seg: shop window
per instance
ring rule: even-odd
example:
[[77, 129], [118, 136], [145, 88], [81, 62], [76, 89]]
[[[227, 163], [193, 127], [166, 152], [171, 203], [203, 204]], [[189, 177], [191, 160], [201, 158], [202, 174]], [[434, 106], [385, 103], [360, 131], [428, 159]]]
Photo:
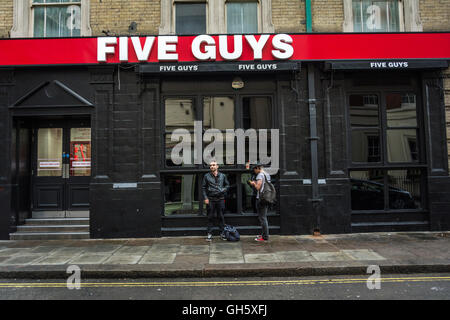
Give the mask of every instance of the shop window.
[[379, 114], [378, 95], [365, 95], [359, 94], [357, 95], [350, 95], [349, 99], [350, 115], [351, 127], [379, 127]]
[[203, 97], [203, 125], [205, 129], [220, 129], [218, 130], [235, 129], [235, 116], [234, 109], [235, 111], [234, 99], [231, 97], [216, 97], [213, 96], [209, 97]]
[[389, 127], [417, 127], [416, 95], [409, 93], [402, 94], [398, 93], [389, 93], [386, 97], [386, 103], [387, 123]]
[[174, 215], [193, 214], [200, 214], [199, 195], [199, 182], [198, 175], [192, 174], [173, 174], [164, 176], [164, 216]]
[[387, 177], [389, 189], [389, 199], [388, 203], [390, 209], [416, 209], [422, 207], [421, 200], [421, 169], [407, 169], [405, 170], [391, 170], [387, 171]]
[[[190, 98], [169, 98], [164, 101], [165, 134], [164, 132], [165, 156], [166, 166], [170, 167], [175, 166], [194, 166], [194, 146], [196, 137], [194, 134], [194, 129], [195, 121], [197, 118], [194, 100]], [[188, 150], [189, 154], [180, 153], [173, 149], [181, 143], [183, 144], [183, 150]], [[173, 151], [176, 152], [177, 158], [172, 153]]]
[[[255, 153], [251, 153], [252, 149], [249, 141], [247, 139], [245, 146], [246, 153], [245, 160], [251, 162], [259, 162], [266, 163], [266, 167], [271, 165], [262, 159], [266, 157], [271, 159], [271, 134], [269, 130], [273, 128], [272, 109], [272, 101], [270, 97], [259, 96], [253, 97], [244, 97], [242, 100], [242, 121], [244, 130], [253, 129], [255, 130], [258, 137], [258, 144], [253, 149]], [[266, 132], [266, 136], [261, 134], [262, 130]]]
[[350, 169], [351, 195], [352, 210], [411, 210], [423, 208], [422, 195], [424, 170], [417, 166], [421, 161], [419, 137], [420, 133], [417, 115], [416, 94], [409, 92], [380, 92], [382, 93], [353, 94], [349, 95], [349, 120], [351, 160]]
[[248, 129], [252, 128], [257, 130], [260, 129], [268, 129], [272, 128], [272, 105], [270, 97], [246, 97], [242, 99], [243, 111], [243, 128]]
[[89, 24], [89, 16], [90, 0], [14, 0], [14, 12], [13, 27], [11, 30], [11, 37], [60, 37], [91, 36], [91, 31]]
[[227, 28], [227, 33], [231, 34], [235, 34], [258, 33], [258, 2], [226, 2]]
[[349, 108], [351, 132], [352, 162], [356, 162], [361, 163], [368, 162], [372, 163], [381, 161], [380, 135], [380, 112], [378, 95], [370, 94], [353, 94], [349, 96]]
[[175, 14], [176, 34], [182, 35], [185, 34], [202, 34], [206, 33], [206, 3], [175, 3]]
[[393, 170], [387, 170], [373, 169], [353, 171], [350, 172], [351, 190], [351, 204], [352, 210], [409, 210], [422, 208], [421, 194], [422, 184], [422, 169], [412, 168], [411, 169]]
[[420, 20], [419, 7], [419, 0], [343, 0], [344, 8], [344, 17], [343, 32], [400, 32], [404, 31], [411, 32], [423, 31], [422, 24]]
[[[384, 96], [384, 106], [383, 111], [385, 122], [380, 121], [381, 117], [379, 102], [379, 96], [375, 94], [353, 94], [349, 96], [349, 112], [351, 136], [351, 158], [353, 163], [368, 163], [377, 162], [398, 163], [412, 163], [420, 161], [420, 153], [418, 141], [418, 128], [416, 104], [416, 96], [412, 93], [386, 93]], [[383, 151], [385, 151], [386, 159], [383, 159]], [[384, 146], [380, 141], [385, 141]]]
[[[270, 131], [273, 127], [272, 96], [257, 96], [197, 95], [192, 97], [177, 97], [171, 96], [163, 98], [164, 140], [165, 156], [161, 178], [164, 188], [165, 195], [163, 215], [206, 214], [206, 206], [203, 202], [201, 190], [201, 183], [204, 175], [209, 169], [207, 156], [211, 155], [219, 164], [219, 171], [225, 173], [230, 184], [229, 190], [225, 198], [225, 213], [233, 214], [240, 213], [256, 213], [255, 202], [256, 192], [247, 182], [255, 178], [246, 164], [250, 159], [254, 159], [252, 163], [263, 160], [260, 156], [271, 157], [271, 151]], [[171, 152], [180, 149], [182, 139], [178, 140], [172, 137], [178, 132], [183, 132], [190, 145], [181, 152], [188, 151], [188, 156], [181, 155], [182, 163], [175, 163]], [[245, 134], [248, 129], [258, 137], [256, 145], [256, 154], [249, 154], [249, 138]], [[265, 147], [260, 145], [259, 134], [263, 130], [268, 133]], [[205, 152], [212, 143], [218, 143], [222, 148], [212, 148], [212, 154]], [[197, 146], [201, 147], [200, 159], [195, 157]], [[269, 208], [269, 212], [275, 214], [278, 206], [274, 205]], [[277, 186], [277, 175], [272, 175], [272, 182]], [[238, 156], [244, 156], [244, 161], [238, 163]], [[240, 146], [242, 150], [238, 150], [238, 139], [240, 139]], [[199, 132], [202, 140], [197, 142]], [[234, 151], [229, 155], [228, 150]], [[238, 131], [244, 135], [240, 137]], [[208, 139], [207, 134], [212, 134]]]
[[392, 163], [396, 163], [398, 162], [402, 163], [417, 162], [419, 157], [418, 158], [417, 141], [417, 129], [394, 129], [396, 130], [388, 129], [386, 134], [387, 140], [388, 162]]
[[[202, 195], [201, 186], [204, 174], [197, 173], [191, 174], [164, 174], [162, 179], [164, 186], [164, 203], [163, 216], [169, 216], [198, 215], [206, 215], [207, 209]], [[248, 183], [248, 181], [256, 178], [249, 172], [245, 173], [225, 173], [230, 186], [225, 197], [225, 214], [248, 213], [256, 213], [256, 191]], [[274, 214], [277, 210], [276, 204], [270, 206], [268, 212]], [[271, 176], [272, 182], [276, 184], [276, 176]]]
[[384, 210], [384, 176], [377, 171], [379, 170], [366, 170], [364, 171], [351, 171], [350, 175], [351, 181], [351, 202], [352, 210]]
[[394, 163], [403, 162], [407, 163], [419, 161], [419, 155], [417, 133], [417, 121], [416, 96], [411, 93], [388, 93], [386, 96], [386, 107], [387, 129], [386, 133], [387, 139], [388, 162]]
[[352, 162], [359, 163], [366, 163], [381, 162], [380, 144], [380, 140], [379, 131], [375, 130], [367, 129], [358, 130], [353, 128], [352, 133], [351, 141], [352, 151]]

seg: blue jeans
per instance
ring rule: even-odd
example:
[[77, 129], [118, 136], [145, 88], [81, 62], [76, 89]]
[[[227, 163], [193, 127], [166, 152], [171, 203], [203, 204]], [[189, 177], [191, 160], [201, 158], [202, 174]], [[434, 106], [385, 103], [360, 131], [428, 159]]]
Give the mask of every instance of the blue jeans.
[[258, 198], [257, 200], [257, 204], [258, 218], [262, 228], [262, 233], [261, 235], [264, 240], [268, 240], [269, 238], [269, 230], [267, 217], [268, 205], [267, 203], [262, 203]]
[[207, 233], [212, 233], [213, 228], [216, 224], [219, 228], [221, 233], [223, 231], [225, 224], [224, 218], [223, 214], [225, 209], [225, 200], [210, 200], [207, 209], [208, 224], [207, 229]]

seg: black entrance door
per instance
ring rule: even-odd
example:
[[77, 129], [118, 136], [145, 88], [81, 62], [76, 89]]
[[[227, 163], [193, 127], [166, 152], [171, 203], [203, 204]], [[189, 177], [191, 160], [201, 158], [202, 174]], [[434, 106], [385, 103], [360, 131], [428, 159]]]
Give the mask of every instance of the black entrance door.
[[91, 132], [89, 120], [51, 120], [38, 122], [33, 129], [33, 181], [32, 186], [33, 192], [32, 211], [50, 211], [87, 210], [89, 206], [89, 184], [91, 172]]

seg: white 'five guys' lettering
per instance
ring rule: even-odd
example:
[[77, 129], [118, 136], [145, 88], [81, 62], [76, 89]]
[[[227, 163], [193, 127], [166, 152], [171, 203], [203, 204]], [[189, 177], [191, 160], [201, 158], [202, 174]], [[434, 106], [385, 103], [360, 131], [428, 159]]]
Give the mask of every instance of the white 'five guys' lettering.
[[[97, 60], [100, 62], [107, 62], [109, 55], [114, 55], [118, 49], [120, 62], [128, 62], [130, 49], [134, 52], [139, 62], [143, 62], [148, 61], [151, 53], [155, 46], [155, 39], [157, 43], [157, 61], [178, 61], [179, 57], [177, 50], [178, 40], [178, 36], [149, 36], [142, 39], [138, 37], [99, 37], [97, 40]], [[218, 45], [212, 36], [206, 35], [199, 35], [194, 38], [191, 44], [191, 50], [194, 57], [200, 61], [214, 61], [217, 57], [217, 52], [223, 60], [237, 60], [242, 56], [243, 50], [244, 38], [253, 52], [253, 60], [262, 60], [264, 47], [266, 47], [270, 37], [269, 35], [260, 35], [259, 40], [253, 35], [232, 35], [234, 36], [220, 35], [218, 38]], [[291, 58], [294, 52], [292, 37], [286, 34], [277, 34], [272, 37], [272, 44], [273, 50], [271, 50], [272, 57], [279, 60], [285, 60]], [[228, 42], [232, 36], [233, 49], [231, 49]]]

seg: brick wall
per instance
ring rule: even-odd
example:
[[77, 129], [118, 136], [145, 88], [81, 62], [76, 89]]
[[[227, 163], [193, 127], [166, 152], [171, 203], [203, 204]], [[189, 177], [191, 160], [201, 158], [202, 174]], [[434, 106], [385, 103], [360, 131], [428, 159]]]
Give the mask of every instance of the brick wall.
[[[425, 32], [438, 31], [450, 31], [450, 0], [420, 0], [420, 7], [421, 21], [423, 25], [423, 29]], [[450, 166], [450, 69], [443, 72], [444, 90], [444, 95], [446, 111], [447, 137], [447, 146], [449, 157], [449, 168]]]
[[312, 0], [312, 26], [313, 32], [343, 32], [344, 13], [343, 0]]
[[13, 23], [13, 1], [11, 0], [0, 0], [0, 38], [4, 38], [9, 37], [9, 33], [12, 27]]
[[450, 31], [450, 0], [420, 0], [420, 15], [423, 26], [424, 31], [430, 32], [431, 31]]
[[449, 168], [450, 166], [450, 69], [445, 70], [443, 73], [444, 98], [446, 111], [447, 139], [447, 146], [449, 158]]
[[160, 23], [160, 0], [132, 0], [128, 1], [118, 0], [90, 0], [91, 9], [90, 14], [90, 23], [93, 36], [103, 35], [102, 31], [108, 31], [112, 34], [129, 34], [128, 28], [132, 22], [137, 22], [137, 30], [134, 34], [157, 34]]
[[305, 1], [293, 0], [272, 0], [272, 20], [276, 33], [295, 33], [306, 32], [306, 24], [305, 5]]

